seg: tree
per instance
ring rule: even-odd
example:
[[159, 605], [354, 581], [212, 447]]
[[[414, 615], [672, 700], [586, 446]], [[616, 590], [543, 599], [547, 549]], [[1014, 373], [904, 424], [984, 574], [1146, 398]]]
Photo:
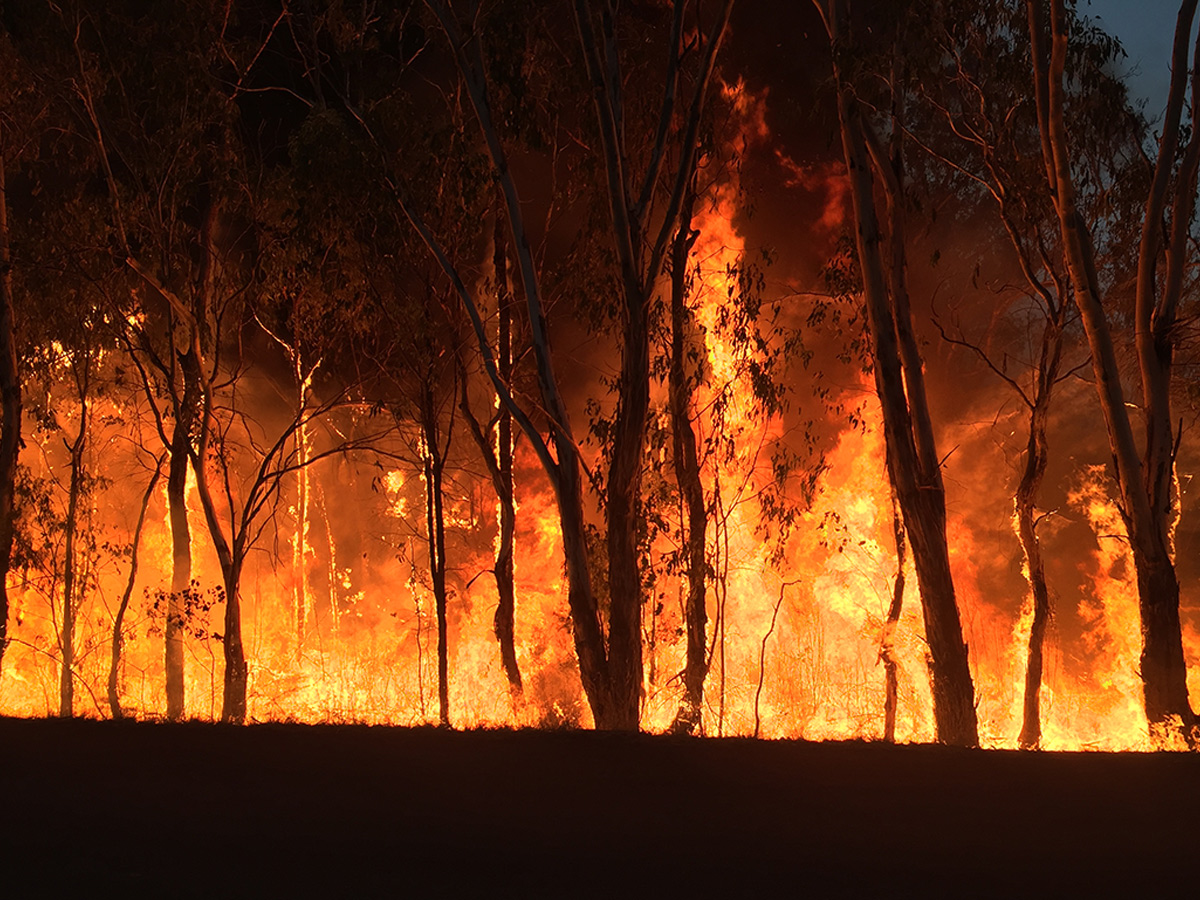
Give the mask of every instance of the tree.
[[[429, 4], [449, 42], [504, 195], [517, 262], [532, 327], [531, 335], [545, 409], [553, 431], [554, 454], [512, 399], [487, 344], [477, 304], [430, 231], [410, 213], [414, 225], [446, 271], [471, 316], [493, 385], [531, 440], [559, 500], [574, 635], [584, 687], [598, 728], [626, 730], [637, 729], [642, 686], [641, 609], [642, 594], [637, 535], [641, 475], [649, 394], [649, 356], [647, 306], [672, 236], [695, 161], [697, 133], [710, 78], [732, 6], [725, 2], [706, 34], [690, 101], [677, 125], [680, 64], [687, 49], [682, 40], [687, 3], [674, 3], [667, 70], [657, 127], [641, 180], [633, 181], [627, 144], [624, 76], [612, 7], [604, 4], [597, 16], [585, 0], [574, 3], [576, 28], [593, 97], [603, 157], [612, 232], [620, 274], [621, 368], [605, 498], [610, 599], [607, 641], [589, 572], [578, 450], [551, 358], [537, 265], [532, 253], [515, 180], [493, 115], [480, 33], [463, 34], [456, 12], [446, 3], [430, 0]], [[650, 218], [663, 174], [673, 124], [679, 129], [676, 165], [661, 222], [653, 229]]]
[[1183, 0], [1178, 14], [1172, 53], [1172, 78], [1141, 220], [1133, 323], [1144, 429], [1144, 446], [1139, 452], [1113, 337], [1111, 294], [1099, 276], [1092, 228], [1079, 205], [1073, 152], [1067, 127], [1066, 72], [1071, 19], [1064, 0], [1027, 0], [1033, 82], [1046, 178], [1060, 228], [1064, 259], [1091, 352], [1095, 382], [1108, 434], [1121, 514], [1125, 522], [1136, 570], [1143, 643], [1140, 665], [1145, 711], [1153, 734], [1162, 736], [1176, 727], [1194, 744], [1198, 720], [1189, 703], [1179, 610], [1179, 586], [1173, 558], [1171, 525], [1177, 502], [1172, 483], [1176, 448], [1171, 409], [1172, 364], [1200, 169], [1200, 133], [1195, 116], [1200, 104], [1200, 39], [1191, 54], [1190, 105], [1192, 119], [1190, 132], [1183, 127], [1183, 113], [1188, 96], [1189, 42], [1197, 0]]
[[[0, 111], [0, 665], [8, 642], [8, 618], [9, 604], [7, 583], [12, 554], [16, 512], [14, 499], [19, 451], [21, 444], [22, 401], [21, 376], [18, 363], [14, 297], [7, 178], [8, 158], [14, 153], [9, 141], [12, 131], [6, 120], [8, 110]], [[18, 71], [7, 33], [0, 33], [0, 62], [10, 74]], [[13, 97], [17, 93], [15, 83], [3, 84], [6, 96]]]
[[[488, 471], [499, 505], [499, 535], [493, 569], [498, 596], [493, 628], [500, 648], [503, 667], [512, 691], [519, 696], [523, 688], [515, 647], [515, 593], [514, 562], [516, 511], [513, 474], [514, 442], [511, 411], [501, 403], [494, 417], [484, 426], [473, 412], [469, 395], [469, 383], [465, 365], [460, 358], [459, 377], [462, 392], [460, 408]], [[512, 385], [514, 372], [513, 331], [513, 303], [508, 284], [508, 252], [502, 208], [496, 213], [493, 235], [493, 276], [497, 298], [498, 335], [496, 355], [499, 376], [505, 384]]]
[[[1019, 746], [1034, 748], [1041, 742], [1041, 695], [1045, 637], [1051, 616], [1050, 592], [1038, 529], [1043, 517], [1037, 509], [1049, 458], [1048, 425], [1055, 388], [1087, 363], [1064, 367], [1064, 343], [1073, 321], [1068, 281], [1058, 256], [1057, 224], [1046, 194], [1037, 123], [1023, 88], [1028, 66], [1027, 43], [1019, 39], [1023, 16], [1017, 7], [1000, 5], [981, 14], [970, 3], [909, 21], [905, 27], [924, 38], [915, 43], [935, 51], [911, 81], [929, 120], [908, 125], [909, 138], [921, 147], [946, 183], [944, 187], [970, 208], [979, 201], [991, 205], [1015, 263], [1024, 285], [1018, 290], [1001, 293], [986, 341], [967, 335], [957, 320], [948, 327], [935, 314], [935, 322], [945, 341], [968, 349], [1008, 386], [1029, 413], [1024, 465], [1014, 491], [1015, 525], [1026, 564], [1032, 604]], [[1101, 158], [1093, 166], [1113, 165], [1124, 156], [1120, 141], [1109, 132], [1110, 125], [1084, 113], [1073, 121], [1080, 134], [1087, 134], [1088, 154]], [[1110, 188], [1098, 188], [1088, 198], [1088, 209], [1121, 207], [1121, 193]], [[1113, 46], [1108, 37], [1093, 36], [1074, 52], [1109, 57]], [[1125, 90], [1114, 81], [1087, 89]], [[1127, 181], [1129, 173], [1117, 173], [1112, 181]]]
[[[970, 747], [979, 743], [973, 685], [956, 602], [945, 530], [945, 494], [924, 385], [922, 363], [913, 328], [905, 275], [904, 188], [899, 124], [893, 123], [891, 154], [881, 144], [845, 71], [850, 45], [848, 6], [843, 0], [832, 0], [827, 4], [817, 3], [833, 46], [837, 110], [844, 156], [851, 187], [857, 252], [870, 334], [875, 385], [882, 409], [889, 475], [901, 509], [917, 574], [929, 647], [937, 740]], [[885, 203], [886, 240], [874, 192], [877, 177]]]

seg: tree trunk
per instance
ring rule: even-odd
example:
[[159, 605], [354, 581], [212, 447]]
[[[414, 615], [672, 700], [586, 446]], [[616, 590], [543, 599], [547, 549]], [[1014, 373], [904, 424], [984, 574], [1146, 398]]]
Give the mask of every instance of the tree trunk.
[[672, 248], [671, 313], [671, 353], [668, 379], [675, 476], [683, 499], [687, 588], [685, 604], [686, 641], [686, 660], [683, 678], [685, 690], [684, 699], [671, 730], [692, 734], [701, 728], [704, 684], [708, 672], [706, 588], [707, 579], [706, 542], [707, 516], [695, 433], [692, 424], [692, 385], [685, 367], [686, 352], [685, 328], [690, 316], [685, 304], [687, 292], [689, 255], [696, 237], [691, 225], [695, 190], [689, 190], [681, 213], [679, 229]]
[[1048, 460], [1046, 429], [1050, 397], [1049, 390], [1057, 375], [1056, 362], [1052, 373], [1042, 375], [1043, 387], [1039, 392], [1032, 410], [1025, 468], [1015, 498], [1018, 534], [1026, 560], [1033, 603], [1033, 615], [1029, 640], [1023, 703], [1023, 725], [1017, 742], [1022, 749], [1037, 749], [1041, 740], [1040, 693], [1043, 677], [1043, 651], [1045, 634], [1051, 613], [1048, 585], [1038, 537], [1036, 531], [1036, 505]]
[[1189, 741], [1197, 739], [1189, 731], [1197, 722], [1190, 706], [1187, 685], [1187, 668], [1183, 651], [1179, 607], [1179, 586], [1173, 560], [1166, 545], [1134, 540], [1134, 562], [1137, 574], [1140, 613], [1143, 629], [1143, 647], [1140, 657], [1140, 670], [1143, 686], [1146, 715], [1153, 731], [1167, 731], [1182, 723]]
[[[191, 590], [191, 539], [186, 500], [186, 486], [193, 415], [189, 390], [185, 387], [183, 401], [175, 405], [175, 422], [171, 445], [167, 483], [167, 497], [172, 545], [172, 582], [168, 598], [164, 634], [164, 654], [167, 718], [173, 721], [181, 720], [185, 714], [184, 641], [187, 598]], [[190, 367], [184, 365], [185, 379], [191, 379], [187, 373]]]
[[160, 457], [144, 495], [131, 541], [131, 555], [129, 576], [113, 624], [110, 666], [107, 687], [107, 694], [110, 709], [113, 719], [121, 719], [124, 715], [120, 702], [118, 687], [119, 673], [123, 647], [123, 622], [135, 584], [138, 568], [140, 540], [149, 504], [161, 475], [161, 467], [162, 459]]
[[[519, 694], [523, 688], [515, 650], [514, 620], [515, 616], [515, 579], [514, 566], [515, 514], [513, 472], [513, 440], [511, 412], [501, 403], [497, 427], [497, 497], [500, 505], [499, 542], [496, 553], [494, 572], [498, 594], [498, 603], [494, 619], [494, 631], [500, 647], [503, 667], [511, 689]], [[512, 333], [513, 309], [507, 283], [507, 254], [505, 224], [502, 215], [497, 215], [495, 226], [494, 274], [497, 287], [499, 325], [498, 361], [501, 380], [511, 386], [513, 369]]]
[[879, 656], [885, 668], [885, 704], [884, 741], [894, 744], [898, 707], [898, 674], [899, 666], [894, 647], [895, 631], [901, 618], [906, 580], [906, 543], [903, 519], [897, 502], [893, 494], [892, 502], [893, 516], [893, 533], [897, 556], [897, 569], [883, 633]]
[[14, 502], [16, 471], [21, 440], [20, 432], [22, 411], [21, 383], [17, 360], [6, 184], [6, 168], [2, 149], [0, 149], [0, 664], [8, 642], [7, 628], [9, 603], [7, 585], [15, 527], [15, 506]]
[[[1179, 611], [1179, 588], [1170, 546], [1169, 525], [1175, 505], [1170, 476], [1174, 461], [1170, 406], [1171, 352], [1186, 244], [1183, 236], [1191, 222], [1200, 153], [1200, 135], [1193, 132], [1178, 170], [1180, 127], [1188, 68], [1188, 43], [1198, 2], [1186, 0], [1181, 4], [1175, 35], [1170, 93], [1145, 211], [1139, 253], [1135, 325], [1147, 437], [1145, 455], [1139, 455], [1121, 381], [1121, 373], [1104, 307], [1089, 227], [1078, 209], [1065, 123], [1063, 82], [1068, 51], [1067, 14], [1062, 0], [1051, 0], [1049, 31], [1038, 0], [1027, 0], [1035, 89], [1047, 172], [1075, 297], [1092, 355], [1094, 378], [1107, 428], [1122, 511], [1132, 549], [1137, 576], [1143, 639], [1140, 670], [1146, 715], [1152, 731], [1159, 734], [1182, 724], [1185, 736], [1195, 743], [1197, 718], [1189, 704]], [[1159, 297], [1155, 275], [1161, 256], [1159, 240], [1165, 218], [1167, 190], [1172, 171], [1177, 173], [1176, 202], [1170, 224], [1173, 253], [1168, 255], [1166, 289]], [[1192, 104], [1200, 99], [1200, 44], [1198, 38], [1192, 70]]]
[[[911, 401], [920, 383], [905, 379], [912, 373], [901, 361], [898, 314], [889, 295], [867, 148], [867, 137], [850, 88], [842, 82], [835, 63], [839, 120], [856, 222], [856, 241], [871, 341], [877, 392], [881, 403], [890, 475], [902, 512], [916, 568], [930, 656], [936, 734], [939, 742], [967, 746], [977, 746], [978, 734], [972, 681], [959, 618], [945, 532], [945, 498], [935, 455], [932, 471], [922, 458], [932, 451], [932, 435], [927, 430], [923, 396], [915, 405]], [[893, 208], [902, 200], [893, 187], [886, 191]], [[904, 234], [892, 233], [893, 259]], [[832, 37], [837, 38], [836, 16], [830, 20]], [[891, 272], [893, 288], [903, 273]], [[904, 331], [911, 333], [910, 321]]]
[[[206, 465], [213, 421], [211, 385], [205, 383], [202, 388], [203, 407], [200, 413], [199, 445], [188, 449], [198, 493], [208, 529], [221, 568], [225, 595], [224, 633], [222, 639], [224, 666], [222, 709], [221, 718], [223, 722], [238, 724], [244, 722], [247, 710], [248, 671], [242, 637], [239, 590], [241, 573], [246, 553], [247, 531], [244, 520], [241, 526], [233, 519], [230, 524], [232, 539], [227, 538], [221, 524]], [[199, 353], [193, 352], [190, 357], [196, 361], [196, 372], [200, 373]], [[193, 348], [198, 344], [199, 335], [193, 322]]]
[[226, 553], [222, 562], [222, 569], [226, 602], [223, 643], [225, 667], [221, 718], [223, 722], [240, 724], [245, 721], [247, 710], [248, 671], [243, 644], [240, 609], [240, 577], [243, 560], [239, 552], [235, 557]]
[[70, 472], [67, 515], [65, 520], [63, 596], [63, 614], [60, 638], [61, 660], [59, 717], [73, 717], [73, 673], [75, 649], [74, 642], [76, 612], [78, 605], [76, 597], [77, 587], [76, 545], [80, 496], [83, 490], [83, 456], [88, 428], [87, 377], [86, 371], [80, 384], [80, 418], [78, 435], [70, 447]]
[[423, 437], [425, 445], [424, 460], [424, 477], [426, 493], [426, 524], [429, 565], [435, 603], [438, 639], [438, 677], [439, 723], [443, 726], [449, 726], [447, 595], [442, 479], [446, 448], [439, 449], [439, 438], [432, 386], [427, 380], [423, 389], [421, 408]]
[[649, 339], [645, 313], [645, 301], [640, 293], [627, 296], [621, 370], [618, 383], [618, 402], [607, 488], [607, 534], [610, 600], [609, 635], [609, 666], [614, 708], [613, 728], [633, 731], [638, 729], [643, 675], [642, 667], [641, 622], [642, 590], [638, 543], [641, 508], [641, 486], [646, 426], [649, 404]]
[[[296, 659], [299, 664], [303, 659], [307, 619], [309, 608], [307, 558], [309, 488], [307, 432], [302, 424], [297, 433], [297, 518], [293, 552], [294, 593], [293, 598], [293, 608], [296, 648]], [[303, 410], [306, 400], [304, 383], [300, 381], [299, 409]]]

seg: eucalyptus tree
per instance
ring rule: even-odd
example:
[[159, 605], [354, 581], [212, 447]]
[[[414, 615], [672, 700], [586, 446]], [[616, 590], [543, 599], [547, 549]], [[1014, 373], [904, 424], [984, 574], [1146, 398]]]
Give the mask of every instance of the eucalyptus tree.
[[62, 5], [47, 23], [43, 39], [56, 38], [63, 46], [61, 67], [66, 70], [81, 130], [92, 142], [96, 169], [106, 189], [115, 252], [127, 268], [131, 281], [126, 347], [142, 373], [146, 396], [169, 460], [166, 478], [173, 565], [164, 626], [164, 665], [168, 718], [184, 716], [184, 628], [192, 582], [191, 536], [186, 503], [187, 473], [204, 400], [206, 355], [214, 355], [213, 327], [219, 315], [217, 259], [229, 246], [216, 232], [225, 228], [223, 197], [238, 195], [228, 174], [235, 169], [232, 108], [206, 72], [219, 25], [192, 7], [183, 16], [129, 4], [108, 5], [100, 17], [88, 3]]
[[32, 125], [38, 117], [39, 104], [27, 102], [34, 93], [31, 72], [19, 57], [7, 29], [3, 28], [0, 32], [0, 94], [5, 99], [0, 111], [0, 665], [8, 642], [8, 616], [9, 612], [8, 575], [11, 564], [16, 515], [15, 492], [21, 437], [22, 405], [22, 375], [18, 364], [17, 333], [17, 305], [14, 292], [12, 243], [8, 194], [8, 167], [20, 158], [22, 150], [34, 144], [22, 138], [24, 130], [19, 125]]
[[[1113, 475], [1136, 569], [1143, 644], [1139, 667], [1146, 715], [1153, 733], [1162, 735], [1177, 727], [1194, 744], [1198, 719], [1189, 702], [1179, 605], [1179, 584], [1173, 556], [1172, 525], [1179, 504], [1173, 476], [1177, 444], [1171, 408], [1173, 358], [1182, 330], [1183, 288], [1190, 255], [1200, 161], [1200, 38], [1190, 50], [1197, 0], [1183, 0], [1179, 7], [1171, 57], [1172, 75], [1155, 152], [1145, 160], [1150, 173], [1139, 223], [1133, 322], [1143, 440], [1139, 449], [1114, 335], [1117, 317], [1115, 290], [1101, 278], [1095, 233], [1100, 226], [1080, 204], [1080, 151], [1070, 123], [1069, 82], [1095, 77], [1075, 64], [1069, 71], [1071, 32], [1079, 26], [1065, 0], [1026, 0], [1033, 87], [1047, 187], [1059, 225], [1063, 258], [1092, 356], [1093, 374], [1113, 457]], [[1122, 109], [1111, 109], [1109, 115], [1122, 116]]]
[[[989, 223], [978, 244], [1007, 243], [1011, 253], [997, 257], [1020, 273], [1019, 288], [998, 290], [995, 306], [985, 309], [990, 323], [982, 337], [974, 324], [936, 322], [944, 339], [975, 354], [1028, 411], [1028, 432], [1023, 465], [1014, 493], [1015, 525], [1026, 563], [1032, 605], [1019, 745], [1036, 748], [1042, 735], [1040, 702], [1046, 633], [1051, 617], [1051, 594], [1038, 530], [1045, 517], [1039, 510], [1040, 493], [1050, 457], [1048, 430], [1056, 388], [1088, 364], [1073, 347], [1080, 335], [1051, 199], [1047, 192], [1036, 111], [1025, 87], [1030, 62], [1024, 10], [1019, 3], [997, 4], [985, 10], [968, 0], [907, 21], [907, 32], [921, 51], [911, 53], [908, 90], [920, 100], [905, 126], [908, 138], [924, 152], [927, 176], [966, 209], [957, 215]], [[1075, 33], [1068, 51], [1089, 76], [1069, 86], [1074, 103], [1070, 128], [1082, 141], [1078, 165], [1089, 174], [1080, 201], [1092, 220], [1106, 223], [1099, 237], [1111, 274], [1129, 262], [1120, 254], [1124, 225], [1142, 181], [1141, 161], [1135, 150], [1137, 122], [1133, 113], [1113, 115], [1125, 103], [1125, 85], [1107, 72], [1118, 62], [1119, 43], [1096, 28]]]
[[[471, 318], [495, 389], [529, 438], [552, 483], [559, 503], [574, 637], [584, 687], [598, 728], [636, 730], [643, 686], [641, 626], [642, 584], [638, 547], [640, 500], [649, 395], [648, 305], [666, 255], [695, 162], [697, 135], [709, 84], [732, 4], [725, 2], [711, 19], [695, 22], [698, 54], [683, 37], [690, 6], [682, 0], [672, 5], [662, 85], [658, 116], [637, 119], [627, 107], [622, 21], [610, 4], [574, 3], [572, 9], [580, 51], [596, 114], [594, 126], [599, 146], [618, 275], [620, 371], [604, 495], [609, 595], [607, 630], [591, 578], [578, 445], [550, 351], [541, 279], [503, 132], [496, 119], [484, 28], [475, 3], [462, 8], [431, 0], [428, 4], [447, 39], [504, 197], [514, 254], [527, 307], [544, 411], [553, 435], [547, 444], [500, 376], [486, 339], [478, 303], [431, 230], [413, 214], [410, 218], [454, 285]], [[647, 140], [630, 139], [629, 125], [646, 128]], [[685, 89], [685, 68], [693, 70]], [[635, 158], [634, 147], [646, 149]]]
[[[853, 208], [856, 248], [869, 329], [874, 379], [882, 413], [889, 474], [902, 514], [917, 574], [929, 651], [936, 736], [943, 743], [972, 746], [979, 742], [973, 683], [958, 609], [947, 544], [945, 492], [926, 391], [922, 360], [914, 330], [907, 282], [905, 252], [907, 197], [901, 125], [905, 122], [902, 90], [893, 92], [885, 126], [890, 132], [890, 146], [885, 146], [865, 100], [857, 94], [853, 66], [866, 52], [861, 31], [852, 31], [848, 0], [813, 0], [823, 18], [832, 46], [838, 119]], [[876, 195], [877, 182], [883, 199], [882, 213]]]

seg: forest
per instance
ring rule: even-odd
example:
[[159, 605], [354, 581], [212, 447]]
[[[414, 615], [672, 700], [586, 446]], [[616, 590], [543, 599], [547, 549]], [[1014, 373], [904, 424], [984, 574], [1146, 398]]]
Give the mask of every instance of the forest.
[[1178, 3], [1168, 94], [1143, 104], [1129, 94], [1125, 51], [1075, 0], [759, 3], [729, 0], [18, 0], [0, 9], [0, 716], [151, 720], [521, 727], [1059, 750], [1195, 749], [1200, 739], [1200, 537], [1192, 478], [1200, 471], [1197, 178], [1200, 171], [1200, 55], [1195, 0]]

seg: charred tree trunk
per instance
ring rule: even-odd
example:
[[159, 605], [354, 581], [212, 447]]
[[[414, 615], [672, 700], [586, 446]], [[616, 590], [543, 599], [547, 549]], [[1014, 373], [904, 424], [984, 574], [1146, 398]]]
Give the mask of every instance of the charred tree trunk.
[[430, 573], [435, 603], [438, 640], [438, 676], [439, 724], [449, 726], [447, 598], [445, 540], [442, 483], [446, 449], [439, 450], [439, 434], [432, 386], [427, 380], [423, 388], [421, 404], [422, 431], [425, 445], [423, 463], [426, 498], [426, 526]]
[[646, 426], [649, 406], [649, 339], [644, 298], [639, 291], [626, 297], [622, 349], [622, 362], [618, 385], [618, 401], [607, 487], [607, 537], [610, 593], [609, 660], [615, 718], [612, 726], [622, 730], [638, 730], [643, 679], [641, 636], [642, 587], [638, 545], [641, 510], [641, 487]]
[[225, 607], [223, 644], [225, 664], [221, 720], [225, 722], [239, 724], [245, 721], [247, 710], [248, 678], [248, 667], [245, 657], [240, 614], [240, 578], [242, 562], [239, 554], [237, 560], [229, 555], [222, 559], [223, 584], [225, 593]]
[[[307, 548], [309, 525], [309, 508], [308, 438], [306, 429], [302, 424], [296, 436], [297, 494], [297, 520], [293, 551], [293, 574], [294, 580], [293, 609], [296, 645], [296, 659], [299, 664], [303, 660], [307, 621], [309, 610]], [[304, 409], [307, 401], [307, 388], [301, 366], [301, 356], [298, 350], [294, 353], [298, 392], [298, 409]]]
[[186, 499], [186, 487], [194, 409], [193, 372], [198, 364], [189, 358], [181, 367], [184, 374], [184, 386], [182, 400], [174, 406], [175, 422], [171, 440], [167, 485], [167, 497], [172, 546], [172, 579], [167, 604], [164, 632], [164, 655], [167, 710], [167, 718], [174, 721], [185, 716], [184, 641], [187, 598], [191, 589], [191, 538]]
[[894, 645], [895, 633], [902, 613], [906, 579], [905, 567], [907, 546], [902, 515], [896, 500], [893, 495], [893, 533], [897, 556], [897, 569], [883, 633], [879, 656], [885, 668], [885, 704], [884, 741], [894, 744], [898, 707], [898, 673], [899, 667]]
[[697, 234], [691, 227], [695, 190], [689, 190], [680, 218], [680, 225], [672, 248], [671, 309], [671, 351], [668, 381], [673, 443], [673, 461], [676, 479], [683, 499], [687, 588], [685, 615], [687, 638], [684, 676], [685, 698], [671, 729], [691, 734], [701, 728], [704, 684], [708, 672], [706, 587], [707, 579], [706, 544], [707, 517], [696, 438], [692, 423], [692, 384], [685, 367], [687, 351], [685, 335], [689, 314], [685, 304], [688, 284], [688, 260]]
[[1025, 468], [1016, 493], [1015, 502], [1018, 535], [1027, 563], [1033, 605], [1023, 702], [1023, 725], [1017, 742], [1022, 749], [1036, 749], [1041, 741], [1040, 691], [1043, 679], [1044, 641], [1051, 614], [1049, 591], [1037, 530], [1036, 506], [1048, 461], [1047, 423], [1052, 389], [1057, 379], [1062, 341], [1061, 330], [1056, 322], [1049, 322], [1044, 334], [1038, 387], [1031, 412]]
[[[915, 563], [929, 648], [937, 740], [963, 746], [977, 746], [978, 732], [972, 680], [958, 612], [946, 538], [944, 491], [930, 427], [903, 279], [903, 240], [899, 212], [901, 200], [894, 169], [877, 159], [876, 168], [882, 179], [891, 221], [891, 263], [885, 264], [867, 145], [878, 146], [861, 117], [851, 88], [842, 81], [835, 54], [835, 78], [838, 82], [838, 115], [855, 216], [857, 251], [861, 269], [877, 391], [881, 404], [891, 480], [902, 512]], [[836, 2], [826, 20], [836, 45], [844, 9]]]
[[[1170, 404], [1170, 391], [1176, 316], [1187, 258], [1188, 231], [1193, 217], [1200, 164], [1200, 129], [1192, 128], [1186, 146], [1180, 147], [1189, 67], [1189, 42], [1198, 0], [1183, 0], [1178, 14], [1172, 58], [1172, 80], [1142, 223], [1134, 319], [1146, 430], [1145, 450], [1139, 454], [1121, 380], [1121, 373], [1103, 301], [1089, 227], [1078, 209], [1064, 114], [1064, 81], [1068, 44], [1068, 17], [1063, 0], [1051, 0], [1048, 28], [1041, 2], [1027, 0], [1035, 90], [1045, 166], [1064, 246], [1064, 255], [1092, 356], [1095, 382], [1107, 428], [1121, 507], [1131, 546], [1137, 575], [1143, 642], [1140, 665], [1146, 715], [1152, 732], [1162, 733], [1182, 724], [1185, 737], [1196, 743], [1198, 720], [1189, 703], [1179, 610], [1179, 589], [1172, 553], [1169, 527], [1177, 502], [1172, 487], [1174, 460]], [[1191, 106], [1194, 112], [1200, 99], [1200, 37], [1191, 55]], [[1160, 290], [1157, 273], [1165, 254], [1166, 274]], [[1175, 183], [1173, 199], [1168, 195], [1172, 178]]]
[[[648, 392], [648, 349], [643, 351], [646, 300], [677, 222], [679, 206], [694, 165], [701, 116], [715, 59], [728, 23], [733, 0], [725, 0], [706, 37], [685, 122], [676, 135], [673, 128], [680, 62], [692, 46], [682, 43], [685, 2], [673, 3], [671, 54], [658, 128], [645, 179], [635, 197], [625, 179], [627, 156], [620, 63], [609, 5], [600, 8], [603, 44], [594, 35], [592, 7], [584, 0], [575, 0], [575, 19], [598, 113], [615, 235], [627, 302], [637, 295], [625, 318], [617, 420], [608, 494], [610, 572], [613, 603], [608, 647], [590, 576], [578, 449], [553, 367], [538, 278], [514, 178], [491, 111], [483, 49], [477, 34], [464, 35], [449, 3], [428, 1], [452, 48], [503, 194], [531, 326], [531, 337], [545, 413], [550, 423], [554, 453], [512, 396], [495, 365], [477, 304], [432, 233], [399, 195], [401, 207], [450, 279], [470, 317], [492, 383], [531, 441], [553, 485], [559, 505], [574, 640], [583, 684], [598, 729], [637, 729], [641, 688], [640, 574], [638, 570], [637, 535], [641, 458]], [[671, 137], [679, 136], [678, 168], [658, 234], [642, 267], [643, 239]], [[643, 285], [632, 294], [628, 286]]]
[[0, 148], [0, 664], [8, 642], [7, 629], [9, 604], [7, 585], [15, 527], [15, 506], [14, 502], [16, 470], [21, 440], [20, 432], [22, 411], [21, 383], [17, 360], [7, 199], [6, 168], [3, 153]]
[[73, 717], [75, 637], [78, 579], [76, 560], [76, 548], [80, 497], [83, 490], [84, 468], [83, 454], [85, 449], [88, 423], [87, 376], [86, 371], [80, 384], [80, 418], [78, 435], [70, 445], [70, 471], [67, 514], [64, 526], [63, 613], [60, 636], [61, 663], [59, 717]]
[[121, 719], [125, 716], [120, 703], [118, 685], [123, 648], [123, 623], [135, 584], [138, 570], [140, 540], [149, 504], [161, 476], [162, 458], [157, 463], [152, 477], [144, 494], [131, 542], [130, 572], [113, 624], [110, 664], [107, 687], [107, 696], [111, 714], [114, 719]]
[[[501, 403], [497, 425], [497, 475], [495, 487], [500, 508], [500, 530], [494, 572], [498, 594], [498, 604], [494, 619], [494, 631], [500, 647], [503, 667], [512, 690], [518, 693], [522, 691], [522, 682], [516, 656], [514, 627], [515, 609], [515, 579], [514, 566], [515, 514], [513, 472], [513, 445], [512, 418], [507, 406]], [[511, 387], [513, 370], [512, 328], [513, 312], [507, 281], [507, 252], [505, 226], [502, 216], [497, 215], [495, 229], [494, 271], [497, 288], [499, 328], [498, 365], [501, 379]]]

